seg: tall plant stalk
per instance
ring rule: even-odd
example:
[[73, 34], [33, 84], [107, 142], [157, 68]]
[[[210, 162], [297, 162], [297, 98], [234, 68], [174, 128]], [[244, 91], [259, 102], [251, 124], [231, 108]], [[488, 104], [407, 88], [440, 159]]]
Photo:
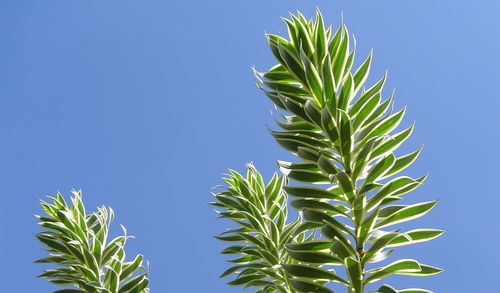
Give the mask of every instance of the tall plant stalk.
[[[433, 229], [419, 229], [402, 232], [396, 225], [423, 216], [435, 206], [436, 201], [407, 205], [399, 203], [403, 196], [418, 187], [425, 181], [426, 175], [418, 178], [396, 175], [414, 162], [421, 151], [421, 147], [410, 154], [397, 157], [393, 152], [412, 134], [413, 126], [397, 131], [406, 109], [392, 112], [392, 96], [384, 100], [381, 93], [387, 76], [370, 86], [364, 86], [369, 74], [372, 57], [371, 52], [357, 69], [353, 69], [355, 50], [351, 48], [349, 32], [343, 23], [335, 32], [331, 27], [325, 28], [322, 15], [318, 10], [315, 20], [307, 20], [300, 12], [284, 20], [288, 29], [288, 39], [272, 34], [266, 34], [269, 46], [278, 63], [265, 73], [255, 72], [259, 86], [278, 108], [288, 113], [277, 123], [283, 131], [270, 131], [278, 144], [298, 157], [298, 162], [277, 161], [285, 179], [307, 184], [283, 186], [282, 190], [264, 188], [262, 181], [243, 177], [232, 171], [229, 179], [230, 187], [224, 192], [215, 195], [218, 201], [213, 204], [225, 210], [220, 212], [222, 217], [231, 219], [240, 227], [229, 231], [229, 235], [218, 239], [245, 244], [233, 246], [222, 252], [244, 256], [230, 262], [238, 264], [222, 274], [236, 273], [236, 279], [228, 284], [259, 288], [256, 292], [333, 292], [328, 283], [333, 282], [345, 285], [348, 293], [365, 293], [368, 285], [393, 274], [402, 275], [427, 276], [439, 273], [440, 269], [420, 263], [412, 259], [397, 260], [378, 267], [373, 264], [387, 260], [395, 247], [431, 240], [441, 235], [444, 231]], [[299, 211], [299, 218], [286, 225], [286, 195], [294, 197], [290, 204]], [[398, 293], [422, 293], [431, 291], [420, 289], [397, 290], [389, 285], [383, 285], [373, 292]], [[345, 279], [335, 272], [334, 266], [344, 267]], [[283, 216], [275, 217], [275, 209], [284, 211]], [[251, 173], [259, 179], [261, 175], [252, 167]], [[235, 182], [243, 182], [239, 189], [235, 187]], [[281, 194], [280, 201], [275, 201], [276, 194]]]

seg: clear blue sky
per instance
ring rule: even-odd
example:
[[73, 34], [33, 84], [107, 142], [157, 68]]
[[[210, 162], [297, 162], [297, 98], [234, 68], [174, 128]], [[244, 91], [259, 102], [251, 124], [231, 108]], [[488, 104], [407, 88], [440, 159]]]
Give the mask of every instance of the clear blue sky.
[[401, 153], [425, 144], [424, 152], [407, 174], [416, 176], [429, 171], [430, 176], [425, 185], [410, 196], [407, 203], [440, 199], [439, 205], [427, 216], [406, 227], [444, 228], [448, 232], [437, 240], [397, 251], [395, 256], [418, 259], [445, 269], [443, 274], [427, 278], [397, 277], [390, 279], [398, 287], [424, 287], [439, 293], [500, 292], [500, 245], [498, 171], [500, 142], [499, 135], [500, 1], [398, 1], [219, 1], [41, 1], [6, 0], [0, 2], [0, 178], [0, 203], [3, 221], [0, 245], [2, 254], [1, 292], [50, 292], [56, 288], [35, 277], [44, 267], [31, 262], [43, 255], [42, 247], [33, 236], [38, 230], [33, 214], [40, 213], [37, 200], [60, 191], [67, 195], [72, 188], [83, 189], [87, 208], [92, 209], [100, 204], [111, 205], [116, 211], [115, 229], [122, 222], [137, 239], [129, 241], [129, 254], [142, 252], [152, 264], [151, 281], [152, 293], [242, 292], [240, 288], [227, 286], [216, 276], [228, 266], [218, 252], [224, 247], [211, 236], [224, 230], [228, 223], [217, 219], [208, 203], [210, 187], [221, 183], [220, 176], [228, 167], [242, 171], [245, 163], [251, 161], [268, 177], [276, 170], [275, 160], [291, 158], [272, 139], [264, 126], [273, 124], [270, 114], [271, 104], [254, 85], [250, 66], [265, 70], [275, 63], [263, 37], [264, 32], [286, 32], [280, 17], [299, 8], [306, 16], [312, 16], [316, 5], [322, 9], [327, 23], [339, 24], [342, 10], [346, 24], [357, 38], [358, 57], [365, 56], [374, 47], [373, 80], [387, 69], [389, 73], [388, 90], [396, 86], [396, 106], [409, 106], [404, 125], [417, 121], [414, 134]]

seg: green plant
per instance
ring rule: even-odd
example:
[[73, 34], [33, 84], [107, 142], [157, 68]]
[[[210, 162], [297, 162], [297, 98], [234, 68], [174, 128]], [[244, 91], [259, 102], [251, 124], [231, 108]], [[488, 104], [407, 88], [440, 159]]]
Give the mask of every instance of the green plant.
[[74, 191], [70, 206], [59, 193], [54, 197], [48, 197], [53, 203], [40, 202], [46, 216], [37, 216], [40, 226], [48, 231], [39, 232], [35, 237], [47, 247], [49, 255], [36, 261], [38, 263], [51, 264], [58, 267], [46, 270], [39, 277], [48, 279], [54, 284], [73, 287], [77, 289], [64, 289], [55, 291], [54, 293], [86, 292], [91, 293], [149, 293], [147, 273], [142, 266], [143, 256], [138, 254], [133, 261], [127, 262], [124, 247], [128, 238], [134, 238], [127, 235], [126, 230], [122, 225], [124, 235], [120, 236], [108, 241], [109, 228], [114, 217], [112, 208], [100, 207], [96, 213], [86, 214], [80, 191]]
[[[415, 161], [422, 148], [398, 158], [393, 152], [412, 134], [413, 125], [394, 134], [403, 117], [405, 109], [392, 113], [392, 96], [383, 101], [382, 92], [386, 76], [365, 90], [364, 84], [368, 77], [372, 56], [371, 52], [357, 69], [353, 70], [355, 50], [350, 48], [350, 37], [345, 24], [335, 31], [330, 27], [325, 29], [322, 16], [318, 10], [315, 20], [308, 20], [300, 13], [284, 20], [288, 28], [289, 39], [266, 33], [270, 48], [278, 63], [265, 73], [256, 72], [257, 84], [278, 108], [289, 113], [276, 122], [283, 131], [270, 131], [278, 144], [298, 157], [299, 162], [278, 162], [280, 170], [286, 178], [306, 185], [282, 186], [283, 178], [276, 175], [266, 187], [260, 175], [250, 164], [246, 178], [233, 171], [226, 180], [230, 187], [214, 195], [217, 200], [213, 205], [223, 209], [218, 214], [233, 221], [239, 226], [226, 232], [218, 239], [238, 243], [225, 249], [221, 253], [242, 255], [230, 262], [237, 264], [221, 275], [236, 274], [236, 278], [228, 284], [259, 288], [254, 292], [333, 292], [327, 285], [331, 282], [343, 283], [349, 293], [364, 293], [368, 285], [393, 274], [423, 276], [440, 273], [440, 269], [409, 259], [397, 260], [381, 267], [374, 264], [388, 259], [395, 247], [431, 240], [441, 235], [444, 231], [432, 229], [420, 229], [403, 232], [393, 226], [423, 216], [435, 206], [435, 201], [408, 205], [400, 204], [401, 197], [424, 183], [426, 175], [416, 179], [397, 175]], [[431, 291], [421, 289], [397, 290], [387, 284], [372, 292], [389, 293], [422, 293]], [[287, 195], [294, 197], [290, 204], [299, 212], [300, 217], [287, 224]], [[344, 273], [334, 271], [335, 266], [344, 267]]]

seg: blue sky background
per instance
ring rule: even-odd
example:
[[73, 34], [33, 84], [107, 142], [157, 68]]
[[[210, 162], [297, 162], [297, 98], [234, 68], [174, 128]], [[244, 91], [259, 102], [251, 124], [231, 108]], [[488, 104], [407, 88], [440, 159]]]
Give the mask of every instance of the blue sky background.
[[116, 209], [115, 229], [122, 222], [137, 239], [129, 241], [128, 254], [143, 253], [152, 264], [151, 279], [152, 292], [242, 292], [241, 288], [228, 286], [216, 276], [228, 266], [219, 252], [225, 245], [212, 238], [229, 224], [217, 219], [209, 204], [211, 187], [221, 183], [220, 177], [228, 167], [242, 171], [246, 162], [252, 161], [268, 178], [276, 169], [275, 160], [292, 158], [275, 143], [266, 130], [265, 124], [272, 125], [271, 104], [254, 85], [250, 66], [266, 71], [274, 62], [263, 36], [264, 32], [287, 32], [279, 17], [299, 8], [309, 18], [317, 5], [321, 8], [327, 23], [339, 25], [342, 10], [346, 24], [357, 39], [358, 65], [371, 48], [375, 48], [372, 81], [389, 71], [387, 94], [396, 86], [395, 106], [409, 105], [404, 125], [417, 121], [414, 135], [400, 150], [401, 155], [425, 144], [424, 152], [407, 174], [415, 176], [431, 172], [425, 185], [408, 197], [407, 203], [439, 199], [440, 203], [430, 214], [404, 227], [443, 228], [448, 232], [437, 240], [397, 251], [394, 256], [417, 259], [446, 269], [443, 274], [427, 278], [395, 277], [390, 280], [397, 287], [424, 287], [440, 293], [457, 292], [500, 292], [500, 245], [498, 173], [500, 143], [499, 127], [500, 2], [496, 1], [219, 1], [0, 1], [0, 179], [0, 203], [3, 224], [0, 243], [2, 292], [50, 292], [57, 288], [35, 277], [44, 267], [31, 262], [45, 254], [33, 236], [39, 230], [33, 215], [40, 212], [37, 200], [60, 191], [69, 196], [71, 188], [82, 189], [88, 210], [104, 203]]

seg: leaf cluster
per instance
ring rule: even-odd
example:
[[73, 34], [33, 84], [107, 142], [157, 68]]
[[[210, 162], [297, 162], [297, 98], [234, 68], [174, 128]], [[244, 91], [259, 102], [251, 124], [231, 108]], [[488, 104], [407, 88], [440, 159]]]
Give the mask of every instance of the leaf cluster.
[[45, 215], [37, 216], [40, 226], [46, 230], [37, 234], [36, 238], [48, 248], [48, 255], [36, 261], [37, 263], [50, 264], [57, 267], [44, 271], [39, 277], [48, 279], [52, 283], [59, 285], [73, 287], [73, 289], [64, 289], [55, 291], [54, 293], [84, 292], [91, 293], [149, 293], [148, 285], [149, 281], [143, 266], [143, 255], [138, 255], [131, 261], [125, 261], [126, 256], [124, 248], [127, 240], [133, 237], [127, 235], [124, 227], [122, 226], [124, 234], [108, 241], [109, 228], [114, 217], [112, 208], [100, 207], [97, 212], [87, 215], [83, 204], [81, 191], [73, 191], [73, 196], [69, 205], [58, 192], [56, 197], [49, 197], [51, 202], [40, 202]]
[[[288, 29], [288, 39], [272, 34], [266, 34], [269, 46], [278, 63], [265, 73], [254, 70], [258, 85], [277, 107], [287, 113], [276, 121], [281, 130], [269, 130], [279, 145], [298, 157], [298, 162], [277, 162], [285, 178], [304, 185], [283, 186], [283, 191], [294, 199], [289, 203], [300, 212], [300, 224], [291, 223], [299, 229], [294, 235], [306, 234], [310, 237], [288, 239], [279, 255], [286, 256], [268, 261], [270, 268], [285, 269], [278, 279], [271, 274], [261, 274], [258, 278], [285, 285], [288, 292], [333, 292], [326, 284], [333, 282], [345, 285], [350, 293], [363, 293], [367, 285], [394, 274], [421, 276], [437, 274], [442, 270], [411, 259], [400, 259], [382, 266], [375, 265], [389, 258], [395, 247], [431, 240], [441, 235], [444, 231], [433, 229], [418, 229], [403, 232], [395, 225], [421, 217], [435, 207], [436, 201], [409, 205], [399, 203], [405, 195], [421, 185], [427, 176], [413, 178], [397, 174], [412, 164], [421, 152], [421, 148], [402, 156], [397, 156], [393, 153], [412, 134], [413, 124], [402, 130], [396, 131], [404, 116], [405, 108], [398, 111], [392, 109], [392, 96], [384, 100], [382, 93], [386, 75], [370, 86], [365, 85], [371, 68], [372, 51], [358, 67], [353, 69], [355, 53], [347, 28], [343, 23], [335, 32], [331, 27], [325, 28], [322, 15], [318, 10], [315, 18], [308, 21], [300, 12], [284, 20]], [[229, 181], [231, 190], [218, 197], [220, 207], [227, 208], [221, 215], [237, 222], [244, 233], [259, 233], [261, 227], [252, 225], [253, 219], [245, 218], [241, 212], [247, 207], [239, 201], [267, 202], [268, 193], [257, 192], [249, 182], [245, 188], [252, 192], [235, 188], [234, 179]], [[279, 234], [286, 226], [281, 218], [275, 218], [265, 209], [255, 209], [267, 221], [264, 226], [279, 223], [273, 233]], [[422, 293], [431, 291], [421, 289], [397, 290], [388, 285], [382, 285], [376, 292]], [[247, 270], [237, 276], [238, 285], [265, 286], [241, 277]], [[342, 279], [331, 267], [343, 267], [347, 279]], [[273, 287], [263, 287], [260, 292], [285, 292]], [[248, 242], [248, 238], [237, 233], [234, 242]], [[250, 264], [256, 259], [246, 258]], [[234, 202], [225, 202], [230, 197]], [[279, 203], [285, 209], [287, 204]]]
[[294, 262], [286, 252], [285, 244], [303, 240], [305, 235], [298, 232], [301, 222], [299, 218], [290, 223], [286, 223], [288, 211], [287, 206], [287, 196], [282, 189], [284, 178], [275, 174], [266, 185], [261, 175], [252, 164], [247, 164], [247, 172], [246, 177], [233, 170], [229, 170], [230, 174], [224, 179], [229, 185], [221, 191], [213, 194], [216, 200], [212, 205], [223, 210], [218, 211], [220, 217], [229, 219], [236, 223], [238, 228], [228, 230], [215, 238], [223, 241], [239, 243], [226, 248], [220, 253], [230, 255], [239, 255], [239, 257], [228, 261], [234, 265], [224, 272], [221, 277], [236, 273], [236, 278], [227, 284], [234, 285], [243, 285], [247, 287], [262, 287], [258, 292], [289, 292], [288, 277], [286, 272], [280, 264]]

